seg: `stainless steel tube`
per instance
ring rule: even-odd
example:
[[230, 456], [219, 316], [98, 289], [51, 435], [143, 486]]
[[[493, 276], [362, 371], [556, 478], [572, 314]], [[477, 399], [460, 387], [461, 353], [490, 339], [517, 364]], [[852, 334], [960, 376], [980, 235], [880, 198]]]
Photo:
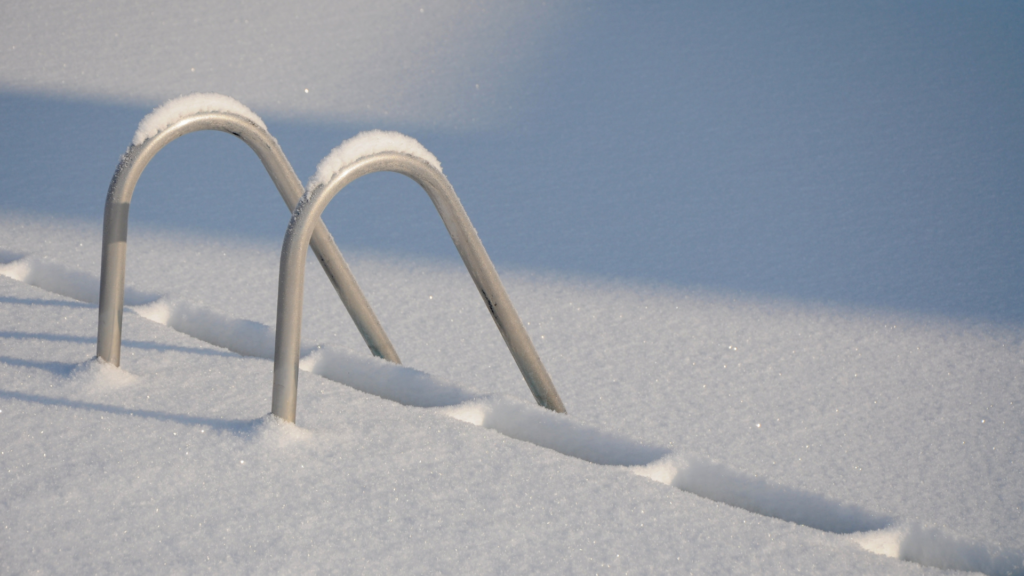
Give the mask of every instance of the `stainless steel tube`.
[[323, 211], [331, 200], [348, 184], [364, 175], [381, 171], [390, 171], [406, 175], [421, 185], [434, 203], [485, 303], [537, 402], [553, 411], [565, 413], [565, 409], [473, 226], [450, 184], [443, 174], [426, 162], [413, 156], [394, 152], [383, 152], [361, 158], [339, 171], [327, 183], [307, 192], [294, 211], [283, 242], [279, 282], [272, 410], [274, 415], [291, 422], [295, 422], [305, 260], [306, 248]]
[[[233, 134], [242, 140], [257, 154], [288, 207], [292, 211], [304, 193], [303, 187], [276, 140], [265, 130], [244, 117], [229, 113], [201, 112], [181, 119], [139, 145], [132, 145], [122, 157], [110, 184], [105, 207], [101, 271], [97, 357], [118, 366], [120, 356], [128, 215], [131, 199], [138, 180], [151, 159], [168, 143], [188, 133], [203, 130], [217, 130]], [[311, 227], [311, 246], [331, 282], [367, 344], [373, 354], [395, 363], [400, 363], [399, 357], [371, 308], [330, 234], [318, 217]]]

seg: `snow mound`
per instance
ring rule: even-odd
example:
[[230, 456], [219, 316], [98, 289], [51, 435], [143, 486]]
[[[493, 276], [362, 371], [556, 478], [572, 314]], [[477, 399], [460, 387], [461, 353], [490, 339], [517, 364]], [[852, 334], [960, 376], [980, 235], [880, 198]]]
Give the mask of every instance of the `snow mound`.
[[898, 524], [886, 529], [852, 535], [852, 539], [863, 548], [873, 553], [940, 569], [1010, 575], [1024, 574], [1024, 553], [992, 543], [974, 542], [952, 535], [939, 528], [925, 527], [916, 522]]
[[134, 375], [97, 357], [75, 366], [68, 377], [70, 381], [91, 391], [118, 390], [136, 383], [139, 379]]
[[231, 97], [214, 93], [194, 93], [169, 100], [155, 109], [141, 120], [132, 141], [132, 145], [139, 145], [179, 120], [188, 116], [203, 112], [221, 112], [232, 113], [243, 117], [251, 121], [265, 130], [266, 126], [259, 116], [254, 113], [247, 107]]
[[395, 152], [407, 154], [425, 161], [441, 172], [441, 165], [437, 158], [415, 139], [395, 131], [370, 130], [360, 133], [346, 140], [342, 144], [335, 148], [320, 162], [314, 175], [307, 184], [307, 189], [311, 190], [327, 182], [339, 171], [360, 158], [383, 152]]
[[315, 437], [312, 431], [301, 428], [293, 423], [284, 420], [272, 414], [268, 414], [254, 422], [243, 434], [252, 440], [269, 448], [295, 449], [296, 444], [312, 441]]

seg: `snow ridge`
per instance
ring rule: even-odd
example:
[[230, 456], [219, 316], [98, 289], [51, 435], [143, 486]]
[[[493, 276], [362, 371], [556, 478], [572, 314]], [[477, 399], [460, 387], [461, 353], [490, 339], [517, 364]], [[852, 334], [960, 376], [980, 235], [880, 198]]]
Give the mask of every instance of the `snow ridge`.
[[191, 115], [203, 112], [223, 112], [232, 113], [246, 118], [265, 130], [266, 126], [262, 119], [247, 107], [231, 97], [214, 93], [194, 93], [169, 100], [152, 111], [141, 120], [132, 141], [132, 145], [139, 145], [181, 119]]
[[308, 191], [326, 183], [339, 171], [360, 158], [383, 152], [396, 152], [410, 155], [425, 161], [440, 172], [441, 165], [437, 158], [415, 139], [395, 131], [372, 130], [359, 133], [333, 149], [319, 164], [314, 175], [307, 184]]
[[[19, 281], [86, 303], [95, 304], [99, 303], [99, 278], [89, 273], [71, 269], [59, 264], [43, 261], [30, 256], [0, 253], [0, 274]], [[124, 301], [126, 305], [143, 305], [157, 300], [160, 296], [139, 291], [126, 286], [124, 293]]]
[[195, 306], [165, 297], [142, 305], [130, 308], [133, 312], [151, 321], [168, 326], [180, 332], [244, 356], [273, 359], [274, 353], [275, 334], [273, 328], [253, 321], [230, 318], [211, 310]]
[[841, 503], [819, 495], [775, 484], [767, 480], [743, 474], [724, 465], [701, 458], [679, 455], [674, 455], [635, 470], [637, 474], [667, 485], [716, 501], [726, 503], [753, 512], [836, 534], [849, 534], [879, 530], [891, 526], [895, 519], [867, 511], [860, 507]]

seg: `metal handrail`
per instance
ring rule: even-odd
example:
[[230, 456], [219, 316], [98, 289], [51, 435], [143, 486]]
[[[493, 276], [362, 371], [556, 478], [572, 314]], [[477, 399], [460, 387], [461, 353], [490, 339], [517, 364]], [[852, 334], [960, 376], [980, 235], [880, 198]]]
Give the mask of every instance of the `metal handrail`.
[[422, 186], [432, 200], [498, 328], [538, 404], [564, 414], [565, 409], [472, 224], [446, 177], [438, 170], [420, 158], [398, 152], [381, 152], [357, 160], [336, 173], [329, 181], [307, 192], [294, 211], [283, 242], [279, 280], [272, 408], [273, 415], [290, 422], [295, 422], [305, 260], [305, 254], [316, 224], [327, 205], [345, 186], [364, 175], [381, 171], [390, 171], [406, 175]]
[[[290, 210], [294, 210], [304, 192], [302, 185], [277, 142], [266, 130], [244, 117], [226, 112], [201, 112], [180, 119], [140, 144], [131, 146], [122, 157], [110, 184], [105, 207], [101, 271], [97, 357], [119, 367], [120, 357], [129, 206], [137, 182], [150, 160], [168, 143], [188, 133], [204, 130], [217, 130], [233, 134], [246, 143], [258, 156]], [[400, 364], [398, 355], [371, 308], [330, 234], [318, 217], [311, 227], [311, 246], [331, 282], [374, 356]]]

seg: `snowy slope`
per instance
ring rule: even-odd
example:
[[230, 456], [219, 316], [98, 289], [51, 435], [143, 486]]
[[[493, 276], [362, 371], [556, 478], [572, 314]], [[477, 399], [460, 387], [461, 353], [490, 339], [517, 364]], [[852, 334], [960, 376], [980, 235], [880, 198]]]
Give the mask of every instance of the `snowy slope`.
[[[625, 8], [567, 3], [456, 6], [403, 3], [306, 8], [93, 7], [59, 3], [3, 6], [0, 65], [0, 442], [1, 571], [370, 572], [920, 573], [923, 565], [1024, 574], [1024, 343], [1022, 337], [1024, 153], [1024, 11], [1016, 3], [908, 3], [858, 6], [781, 2], [754, 6], [725, 3]], [[324, 217], [410, 371], [374, 362], [317, 266], [308, 266], [304, 336], [310, 355], [300, 379], [297, 429], [268, 422], [271, 364], [266, 358], [274, 315], [278, 254], [289, 214], [251, 152], [227, 134], [191, 134], [162, 151], [147, 169], [132, 204], [127, 278], [138, 312], [126, 312], [123, 371], [93, 363], [102, 200], [113, 169], [143, 116], [165, 99], [193, 91], [223, 91], [261, 115], [304, 181], [334, 145], [368, 127], [408, 132], [437, 156], [472, 218], [569, 410], [567, 419], [531, 407], [530, 396], [424, 193], [398, 175], [371, 175], [333, 203]]]

